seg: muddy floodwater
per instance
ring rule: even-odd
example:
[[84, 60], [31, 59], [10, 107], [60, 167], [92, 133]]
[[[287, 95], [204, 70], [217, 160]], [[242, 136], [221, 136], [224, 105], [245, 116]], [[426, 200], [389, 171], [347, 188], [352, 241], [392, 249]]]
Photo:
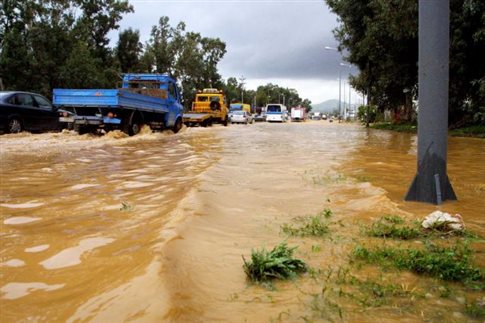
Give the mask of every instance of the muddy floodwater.
[[[448, 173], [459, 200], [438, 206], [402, 201], [416, 170], [416, 135], [370, 130], [357, 125], [313, 121], [304, 123], [236, 125], [207, 128], [184, 128], [179, 134], [147, 132], [128, 138], [114, 132], [102, 137], [79, 136], [69, 132], [37, 135], [24, 134], [0, 136], [0, 223], [1, 227], [0, 290], [0, 322], [120, 322], [127, 321], [150, 322], [281, 322], [330, 321], [363, 322], [425, 321], [460, 322], [484, 320], [469, 315], [470, 303], [483, 310], [485, 293], [458, 282], [449, 282], [407, 271], [364, 264], [356, 265], [349, 257], [355, 246], [398, 245], [405, 242], [366, 237], [362, 228], [385, 215], [399, 216], [408, 221], [421, 220], [434, 210], [461, 214], [468, 230], [481, 237], [485, 236], [485, 139], [449, 138]], [[242, 255], [249, 259], [253, 249], [270, 248], [283, 241], [297, 248], [295, 254], [313, 269], [294, 280], [274, 282], [268, 286], [251, 284], [244, 273]], [[330, 231], [327, 237], [287, 237], [280, 228], [301, 217], [315, 214], [331, 209]], [[372, 289], [368, 296], [357, 288], [357, 282], [371, 281], [394, 286], [401, 291], [390, 295]], [[483, 269], [485, 264], [483, 239], [471, 241], [474, 264]], [[418, 247], [422, 242], [410, 242]]]

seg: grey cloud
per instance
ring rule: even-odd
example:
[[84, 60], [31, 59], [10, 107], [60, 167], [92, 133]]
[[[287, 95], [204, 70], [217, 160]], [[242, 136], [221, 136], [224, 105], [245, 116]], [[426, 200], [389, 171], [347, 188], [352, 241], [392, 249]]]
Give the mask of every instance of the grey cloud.
[[334, 80], [338, 74], [340, 55], [337, 51], [325, 51], [324, 46], [337, 46], [331, 31], [337, 26], [336, 16], [330, 13], [324, 1], [304, 1], [247, 1], [162, 1], [154, 2], [132, 1], [136, 12], [125, 17], [121, 23], [122, 29], [130, 27], [140, 30], [143, 40], [148, 40], [151, 27], [157, 23], [160, 16], [169, 16], [171, 25], [175, 26], [180, 21], [185, 21], [188, 30], [198, 32], [207, 37], [217, 37], [227, 43], [227, 53], [218, 66], [223, 77], [243, 75], [248, 78], [284, 78]]

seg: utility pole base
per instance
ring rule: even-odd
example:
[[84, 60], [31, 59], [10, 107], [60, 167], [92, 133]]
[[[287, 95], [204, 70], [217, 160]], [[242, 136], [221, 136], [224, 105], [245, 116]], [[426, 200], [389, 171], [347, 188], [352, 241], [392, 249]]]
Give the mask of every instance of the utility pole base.
[[438, 205], [447, 200], [457, 200], [457, 198], [446, 173], [446, 162], [433, 153], [428, 150], [418, 167], [418, 171], [405, 197], [405, 201], [414, 201], [431, 203], [437, 205]]

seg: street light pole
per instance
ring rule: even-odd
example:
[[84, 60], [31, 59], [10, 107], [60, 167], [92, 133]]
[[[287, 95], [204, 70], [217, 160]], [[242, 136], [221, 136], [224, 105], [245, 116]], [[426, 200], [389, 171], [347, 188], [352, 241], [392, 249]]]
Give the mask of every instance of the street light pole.
[[245, 83], [244, 84], [245, 78], [246, 77], [242, 76], [238, 79], [240, 80], [241, 90], [241, 103], [244, 103], [244, 89], [243, 87]]
[[[339, 99], [338, 104], [339, 116], [343, 115], [342, 114], [341, 99], [341, 70], [339, 67]], [[324, 49], [327, 50], [338, 51], [338, 49], [333, 47], [327, 46], [325, 46]], [[340, 64], [342, 64], [341, 62]]]
[[[349, 67], [349, 81], [348, 85], [349, 89], [348, 106], [348, 109], [352, 108], [351, 107], [351, 90], [350, 81], [351, 69], [352, 65], [350, 64], [340, 63], [341, 66], [344, 66]], [[347, 110], [345, 107], [345, 93], [344, 95], [344, 120], [348, 119], [347, 118]], [[345, 90], [343, 91], [345, 92]]]
[[338, 104], [339, 112], [339, 117], [342, 113], [341, 106], [341, 71], [339, 67], [339, 100]]

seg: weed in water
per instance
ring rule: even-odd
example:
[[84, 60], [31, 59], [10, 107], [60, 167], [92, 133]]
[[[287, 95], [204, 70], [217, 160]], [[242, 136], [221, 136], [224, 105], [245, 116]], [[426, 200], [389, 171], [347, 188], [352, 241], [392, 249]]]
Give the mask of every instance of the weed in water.
[[450, 287], [446, 286], [439, 286], [438, 289], [439, 297], [444, 298], [449, 298], [452, 293], [452, 291]]
[[282, 279], [287, 279], [294, 278], [298, 274], [306, 271], [308, 267], [304, 261], [293, 257], [293, 253], [297, 247], [289, 248], [285, 242], [283, 242], [276, 246], [269, 252], [263, 248], [260, 250], [253, 250], [251, 256], [251, 261], [246, 261], [243, 255], [244, 266], [243, 267], [245, 272], [250, 280], [258, 283], [270, 281], [275, 278]]
[[377, 282], [370, 279], [361, 280], [354, 276], [350, 276], [349, 281], [351, 285], [357, 288], [354, 292], [344, 295], [356, 301], [363, 306], [368, 307], [378, 307], [384, 305], [389, 304], [392, 297], [405, 297], [418, 296], [415, 292], [407, 290], [401, 285], [389, 283], [383, 284]]
[[391, 223], [398, 224], [403, 224], [405, 222], [404, 219], [399, 216], [395, 215], [386, 215], [382, 218], [385, 220]]
[[120, 211], [132, 211], [134, 208], [135, 207], [131, 205], [126, 202], [122, 202], [122, 208], [121, 206]]
[[327, 219], [331, 217], [333, 214], [333, 213], [329, 208], [325, 208], [324, 210], [319, 213], [319, 215], [323, 216]]
[[402, 223], [402, 219], [398, 217], [392, 216], [385, 216], [372, 224], [372, 225], [364, 230], [367, 235], [374, 237], [390, 238], [406, 240], [418, 238], [423, 235], [419, 227], [414, 227], [400, 226], [396, 225]]
[[312, 311], [317, 315], [317, 318], [326, 320], [327, 321], [333, 321], [332, 317], [336, 314], [338, 314], [339, 318], [343, 320], [343, 312], [341, 308], [337, 303], [333, 302], [327, 297], [326, 292], [325, 286], [320, 294], [314, 294], [312, 301], [310, 306]]
[[321, 246], [317, 245], [312, 245], [311, 249], [313, 253], [314, 252], [320, 252], [321, 250]]
[[441, 247], [433, 245], [427, 245], [425, 250], [415, 249], [401, 249], [385, 247], [371, 250], [361, 246], [357, 246], [352, 253], [352, 258], [384, 266], [390, 265], [399, 269], [409, 270], [419, 274], [426, 274], [443, 280], [452, 281], [459, 281], [465, 283], [483, 282], [483, 275], [481, 269], [476, 267], [471, 264], [471, 251], [467, 245], [459, 244], [449, 247]]
[[431, 238], [455, 236], [461, 236], [467, 239], [476, 239], [479, 237], [466, 230], [455, 230], [449, 231], [448, 222], [441, 222], [432, 227], [427, 229], [422, 229], [420, 221], [414, 221], [411, 226], [404, 225], [404, 220], [400, 217], [390, 215], [392, 216], [385, 216], [375, 222], [369, 227], [367, 227], [363, 230], [366, 235], [374, 237], [388, 238], [404, 240], [408, 240], [420, 238]]
[[477, 300], [474, 302], [466, 304], [465, 313], [469, 316], [473, 318], [480, 319], [485, 319], [485, 299], [480, 299], [482, 300]]
[[286, 234], [292, 236], [298, 236], [302, 237], [311, 236], [322, 237], [329, 233], [328, 224], [324, 222], [322, 214], [317, 214], [319, 215], [313, 216], [300, 218], [303, 223], [299, 226], [295, 226], [287, 224], [281, 225], [281, 230]]
[[370, 182], [371, 180], [371, 178], [367, 176], [361, 175], [359, 175], [355, 177], [358, 182], [363, 182], [361, 183]]

